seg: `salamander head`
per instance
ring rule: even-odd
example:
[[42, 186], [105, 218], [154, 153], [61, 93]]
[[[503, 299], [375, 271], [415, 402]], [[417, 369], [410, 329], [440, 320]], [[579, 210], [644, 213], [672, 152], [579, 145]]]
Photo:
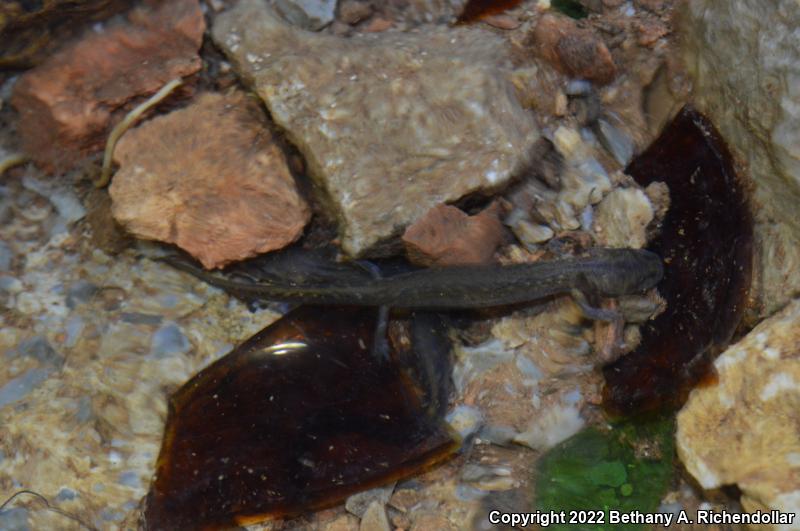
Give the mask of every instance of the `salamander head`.
[[616, 296], [633, 294], [642, 292], [655, 286], [663, 277], [663, 263], [659, 256], [649, 251], [633, 249], [592, 249], [591, 256], [597, 260], [593, 274], [588, 274], [584, 279], [588, 291], [607, 296]]

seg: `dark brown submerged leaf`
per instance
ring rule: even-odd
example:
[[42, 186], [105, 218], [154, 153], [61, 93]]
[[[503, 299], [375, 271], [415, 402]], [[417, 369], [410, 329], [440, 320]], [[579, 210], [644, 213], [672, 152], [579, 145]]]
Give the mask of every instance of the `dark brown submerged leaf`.
[[502, 13], [515, 7], [521, 3], [521, 0], [469, 0], [457, 20], [457, 24], [468, 24], [478, 21], [487, 16]]
[[630, 414], [642, 411], [681, 406], [693, 386], [708, 376], [713, 358], [724, 349], [740, 322], [751, 282], [753, 225], [747, 202], [746, 191], [735, 173], [732, 158], [722, 138], [706, 118], [691, 108], [685, 107], [654, 143], [627, 168], [626, 172], [644, 186], [657, 181], [667, 182], [670, 192], [670, 207], [659, 235], [650, 248], [664, 259], [664, 277], [658, 290], [667, 301], [667, 310], [644, 327], [642, 342], [636, 350], [604, 368], [606, 383], [604, 398], [606, 409], [617, 414]]
[[306, 306], [292, 311], [189, 380], [171, 399], [166, 431], [145, 512], [145, 528], [163, 530], [217, 529], [294, 515], [334, 504], [353, 493], [416, 473], [452, 454], [459, 446], [446, 424], [423, 408], [431, 404], [415, 390], [397, 364], [378, 360], [371, 351], [377, 318], [376, 309], [343, 307], [325, 308]]

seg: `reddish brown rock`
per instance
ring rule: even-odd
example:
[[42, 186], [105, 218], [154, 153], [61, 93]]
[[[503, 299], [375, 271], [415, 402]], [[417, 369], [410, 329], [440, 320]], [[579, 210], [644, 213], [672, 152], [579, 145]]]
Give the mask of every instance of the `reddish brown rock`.
[[112, 123], [121, 119], [125, 105], [133, 98], [154, 93], [171, 79], [197, 72], [202, 64], [197, 52], [201, 44], [206, 23], [196, 0], [169, 0], [156, 5], [151, 2], [130, 12], [125, 23], [112, 26], [100, 32], [91, 31], [78, 41], [55, 54], [38, 67], [24, 74], [16, 85], [11, 101], [21, 114], [20, 131], [23, 149], [37, 163], [50, 170], [65, 170], [70, 168], [86, 154], [102, 147]]
[[393, 27], [394, 23], [393, 21], [385, 18], [379, 17], [375, 17], [369, 21], [363, 29], [364, 33], [377, 33], [385, 31]]
[[600, 37], [592, 29], [580, 28], [571, 18], [549, 14], [542, 17], [534, 30], [533, 39], [537, 53], [564, 73], [573, 77], [587, 79], [603, 85], [613, 80], [616, 75], [616, 67], [610, 52]]
[[510, 30], [518, 28], [522, 23], [517, 18], [504, 14], [491, 14], [493, 15], [488, 15], [482, 18], [482, 21], [491, 26], [499, 29]]
[[371, 16], [374, 10], [374, 8], [371, 3], [363, 0], [344, 0], [338, 5], [339, 13], [339, 17], [342, 22], [352, 25], [358, 24]]
[[310, 216], [309, 209], [297, 190], [283, 154], [264, 125], [264, 116], [256, 102], [239, 92], [230, 95], [204, 94], [191, 106], [150, 121], [124, 135], [115, 150], [115, 159], [121, 167], [114, 177], [110, 190], [114, 217], [137, 237], [174, 243], [200, 260], [206, 268], [214, 268], [287, 245], [299, 237]]
[[494, 252], [504, 239], [504, 229], [498, 218], [499, 207], [496, 203], [478, 214], [470, 216], [454, 206], [441, 204], [431, 209], [423, 217], [407, 228], [402, 238], [409, 258], [413, 263], [429, 266], [444, 266], [464, 264], [483, 264], [492, 262]]
[[661, 38], [665, 36], [669, 33], [669, 28], [663, 22], [658, 19], [647, 19], [637, 22], [635, 26], [638, 33], [638, 37], [637, 41], [640, 46], [651, 47]]

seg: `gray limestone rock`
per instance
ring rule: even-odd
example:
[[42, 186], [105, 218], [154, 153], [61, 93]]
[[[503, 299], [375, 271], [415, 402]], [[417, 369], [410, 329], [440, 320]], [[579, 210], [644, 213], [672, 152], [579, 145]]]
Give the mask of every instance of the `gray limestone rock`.
[[36, 368], [28, 370], [19, 376], [8, 381], [4, 385], [0, 387], [0, 408], [18, 401], [22, 399], [47, 379], [52, 370], [51, 368]]
[[773, 2], [746, 0], [731, 2], [720, 0], [701, 0], [687, 4], [682, 23], [682, 52], [694, 89], [694, 99], [699, 109], [709, 115], [738, 157], [746, 163], [746, 168], [755, 183], [756, 267], [753, 295], [763, 308], [761, 315], [770, 315], [800, 292], [800, 217], [797, 206], [800, 201], [800, 31], [800, 11], [796, 0], [777, 0]]
[[337, 2], [336, 0], [276, 0], [275, 7], [284, 19], [293, 24], [302, 28], [315, 31], [323, 28], [332, 22], [334, 18]]
[[380, 242], [395, 235], [438, 203], [449, 202], [475, 191], [497, 189], [520, 170], [539, 134], [532, 114], [521, 107], [508, 76], [508, 51], [500, 38], [480, 28], [427, 28], [424, 33], [383, 32], [348, 39], [307, 32], [287, 24], [275, 15], [263, 0], [242, 0], [234, 9], [217, 17], [212, 36], [267, 105], [273, 117], [306, 157], [311, 175], [327, 194], [327, 206], [339, 221], [342, 246], [350, 255], [362, 255]]

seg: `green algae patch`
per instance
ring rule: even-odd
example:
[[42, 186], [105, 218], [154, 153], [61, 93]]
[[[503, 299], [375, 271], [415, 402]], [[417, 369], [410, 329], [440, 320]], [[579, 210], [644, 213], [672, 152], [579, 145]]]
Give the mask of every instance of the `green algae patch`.
[[588, 428], [552, 449], [540, 459], [537, 467], [536, 486], [536, 509], [544, 511], [566, 512], [567, 518], [580, 512], [602, 511], [600, 518], [604, 521], [592, 523], [588, 521], [552, 525], [549, 529], [624, 530], [644, 529], [644, 524], [609, 524], [608, 512], [612, 510], [624, 513], [640, 512], [645, 513], [654, 512], [670, 485], [674, 470], [674, 418], [659, 417], [645, 421], [631, 420], [616, 424], [609, 430]]

